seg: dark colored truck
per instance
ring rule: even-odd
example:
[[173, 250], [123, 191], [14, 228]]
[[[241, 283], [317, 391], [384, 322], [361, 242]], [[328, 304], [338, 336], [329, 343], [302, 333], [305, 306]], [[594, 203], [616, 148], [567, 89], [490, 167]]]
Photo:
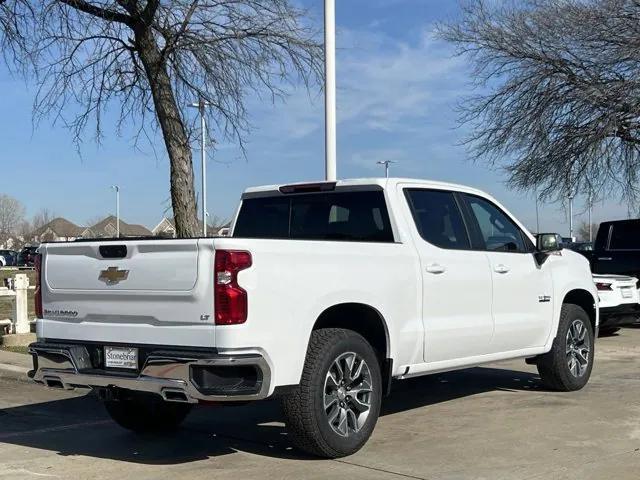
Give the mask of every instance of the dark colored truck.
[[600, 224], [590, 261], [593, 274], [612, 274], [625, 275], [640, 278], [640, 218], [630, 220], [624, 220], [604, 222]]
[[[588, 256], [593, 274], [622, 275], [640, 279], [640, 219], [632, 219], [604, 222], [600, 224], [593, 250]], [[601, 331], [615, 331], [617, 327], [634, 323], [640, 319], [640, 305], [625, 304], [614, 307], [600, 309], [601, 317]], [[640, 282], [636, 282], [636, 288], [640, 288]]]

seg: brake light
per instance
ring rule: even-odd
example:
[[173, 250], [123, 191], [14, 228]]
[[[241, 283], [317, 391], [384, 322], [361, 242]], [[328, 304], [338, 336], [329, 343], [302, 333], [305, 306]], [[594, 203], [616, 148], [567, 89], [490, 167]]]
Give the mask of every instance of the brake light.
[[607, 283], [600, 282], [596, 282], [595, 284], [598, 291], [612, 291], [612, 289], [611, 284]]
[[248, 310], [247, 292], [237, 284], [237, 280], [238, 272], [248, 268], [252, 265], [252, 258], [250, 252], [246, 251], [216, 250], [215, 257], [215, 290], [214, 294], [215, 298], [215, 323], [218, 325], [227, 325], [242, 324], [247, 320]]
[[281, 186], [279, 189], [280, 192], [284, 194], [301, 193], [309, 193], [330, 191], [334, 191], [336, 186], [336, 182], [317, 182], [319, 183], [298, 184]]
[[41, 291], [42, 267], [42, 255], [37, 253], [34, 257], [34, 263], [36, 278], [36, 282], [34, 294], [35, 309], [35, 313], [37, 318], [42, 318], [43, 316], [42, 296]]

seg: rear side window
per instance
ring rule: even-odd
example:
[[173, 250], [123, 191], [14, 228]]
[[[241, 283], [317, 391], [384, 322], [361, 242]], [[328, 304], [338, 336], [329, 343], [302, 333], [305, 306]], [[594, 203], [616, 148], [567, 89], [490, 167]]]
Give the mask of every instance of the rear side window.
[[452, 192], [421, 189], [407, 189], [405, 191], [417, 229], [424, 240], [438, 247], [449, 249], [470, 249], [470, 242], [462, 215]]
[[249, 238], [267, 238], [284, 239], [352, 241], [373, 242], [390, 242], [394, 241], [383, 191], [359, 191], [357, 192], [339, 192], [306, 194], [244, 199], [234, 230], [234, 237]]
[[612, 225], [611, 235], [609, 245], [609, 250], [640, 250], [640, 222], [635, 222], [632, 221], [628, 222], [613, 223]]

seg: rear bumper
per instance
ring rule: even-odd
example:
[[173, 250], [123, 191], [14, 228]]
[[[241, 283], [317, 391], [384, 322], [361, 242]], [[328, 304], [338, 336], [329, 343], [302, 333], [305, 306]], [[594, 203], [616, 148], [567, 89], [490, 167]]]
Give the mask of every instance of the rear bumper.
[[268, 396], [271, 382], [271, 370], [265, 356], [259, 353], [249, 353], [245, 350], [236, 352], [227, 351], [221, 352], [165, 347], [148, 347], [139, 370], [134, 373], [101, 368], [95, 354], [101, 348], [91, 345], [39, 342], [30, 345], [29, 350], [33, 357], [34, 368], [28, 375], [36, 382], [51, 387], [71, 390], [77, 388], [96, 388], [121, 389], [158, 394], [168, 401], [195, 403], [202, 401], [245, 401], [262, 399]]
[[633, 324], [640, 320], [640, 304], [634, 303], [624, 304], [612, 307], [603, 307], [599, 309], [600, 313], [600, 327], [615, 326], [621, 326]]

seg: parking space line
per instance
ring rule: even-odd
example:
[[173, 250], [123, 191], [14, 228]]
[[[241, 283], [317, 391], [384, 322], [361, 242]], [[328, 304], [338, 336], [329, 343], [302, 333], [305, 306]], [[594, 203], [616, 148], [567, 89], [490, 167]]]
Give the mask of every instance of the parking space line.
[[429, 480], [425, 477], [421, 477], [402, 473], [375, 467], [368, 466], [362, 465], [355, 463], [349, 462], [342, 459], [333, 459], [334, 462], [339, 463], [345, 464], [351, 466], [388, 474], [410, 479], [421, 480]]

